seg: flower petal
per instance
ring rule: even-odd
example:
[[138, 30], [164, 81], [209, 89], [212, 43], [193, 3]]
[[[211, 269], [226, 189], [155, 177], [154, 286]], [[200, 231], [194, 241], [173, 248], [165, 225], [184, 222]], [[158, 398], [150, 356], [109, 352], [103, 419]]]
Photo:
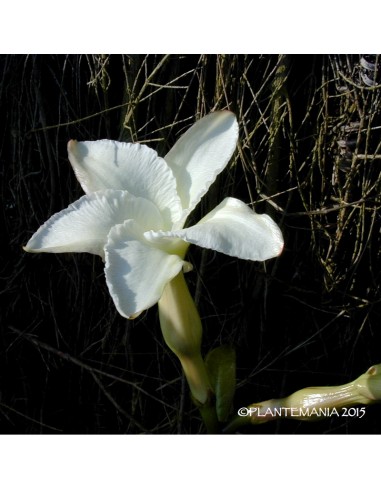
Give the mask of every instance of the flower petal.
[[145, 237], [159, 240], [174, 236], [188, 242], [232, 256], [247, 260], [262, 261], [279, 255], [283, 248], [283, 238], [280, 230], [270, 216], [263, 214], [257, 214], [241, 201], [233, 198], [227, 198], [208, 214], [196, 225], [179, 231], [161, 232], [146, 232]]
[[235, 149], [238, 137], [238, 125], [234, 114], [229, 111], [219, 111], [210, 114], [196, 122], [175, 144], [165, 157], [166, 161], [172, 169], [177, 181], [177, 189], [182, 203], [183, 209], [187, 209], [187, 215], [192, 211], [215, 180], [217, 175], [225, 168]]
[[165, 219], [168, 228], [173, 222], [178, 220], [181, 213], [181, 206], [176, 187], [176, 181], [171, 170], [163, 159], [159, 157], [155, 151], [144, 145], [118, 142], [110, 140], [106, 140], [79, 142], [72, 140], [68, 144], [68, 150], [69, 158], [77, 178], [86, 193], [107, 189], [126, 190], [136, 196], [145, 198], [155, 203]]
[[106, 190], [85, 195], [65, 209], [51, 217], [48, 221], [44, 223], [28, 242], [24, 249], [29, 252], [50, 252], [54, 253], [71, 252], [86, 252], [100, 255], [103, 259], [104, 255], [103, 250], [107, 240], [107, 236], [110, 230], [115, 224], [122, 223], [128, 218], [135, 219], [145, 230], [154, 228], [163, 223], [160, 213], [154, 204], [143, 198], [137, 198], [125, 191], [115, 190]]
[[181, 271], [184, 262], [178, 255], [169, 254], [162, 250], [157, 248], [143, 236], [143, 231], [134, 220], [128, 220], [123, 224], [117, 225], [111, 229], [105, 251], [106, 268], [105, 269], [106, 281], [111, 295], [118, 311], [123, 317], [133, 318], [142, 311], [157, 303], [162, 295], [165, 285]]

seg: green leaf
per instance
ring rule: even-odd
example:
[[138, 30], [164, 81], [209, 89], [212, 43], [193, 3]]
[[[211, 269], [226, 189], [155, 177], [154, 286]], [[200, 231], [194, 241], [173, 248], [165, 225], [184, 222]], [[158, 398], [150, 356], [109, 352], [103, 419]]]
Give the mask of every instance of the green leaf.
[[222, 422], [226, 421], [231, 411], [236, 382], [236, 375], [235, 352], [234, 348], [226, 346], [220, 346], [210, 351], [207, 355], [205, 361], [206, 366], [212, 387], [216, 397], [216, 411], [219, 422]]

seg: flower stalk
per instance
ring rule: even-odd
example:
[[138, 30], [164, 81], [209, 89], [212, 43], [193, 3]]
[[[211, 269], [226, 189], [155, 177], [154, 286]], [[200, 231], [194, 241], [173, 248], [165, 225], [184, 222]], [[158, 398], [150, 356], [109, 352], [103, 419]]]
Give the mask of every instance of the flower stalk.
[[214, 403], [214, 395], [204, 361], [201, 355], [202, 325], [198, 311], [185, 281], [184, 274], [181, 272], [167, 284], [158, 303], [160, 324], [164, 339], [167, 345], [178, 358], [180, 362], [189, 386], [194, 402], [200, 411], [208, 432], [215, 432], [217, 428], [217, 418]]

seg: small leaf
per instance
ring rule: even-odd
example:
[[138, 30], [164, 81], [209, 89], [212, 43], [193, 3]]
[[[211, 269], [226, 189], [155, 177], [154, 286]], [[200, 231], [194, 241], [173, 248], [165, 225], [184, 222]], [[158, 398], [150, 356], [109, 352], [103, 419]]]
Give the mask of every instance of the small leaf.
[[211, 384], [216, 396], [216, 411], [219, 422], [222, 422], [226, 421], [231, 410], [235, 389], [236, 382], [235, 365], [235, 351], [232, 347], [224, 346], [220, 346], [210, 351], [207, 355], [205, 361]]

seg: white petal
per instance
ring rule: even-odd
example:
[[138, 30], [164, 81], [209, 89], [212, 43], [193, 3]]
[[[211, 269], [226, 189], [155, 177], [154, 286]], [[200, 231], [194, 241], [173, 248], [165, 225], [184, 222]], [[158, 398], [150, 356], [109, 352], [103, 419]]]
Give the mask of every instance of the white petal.
[[163, 225], [162, 217], [154, 204], [142, 198], [137, 198], [125, 191], [111, 190], [96, 192], [82, 197], [64, 210], [54, 215], [44, 224], [39, 229], [32, 237], [24, 249], [29, 252], [50, 252], [54, 253], [71, 252], [86, 252], [99, 255], [104, 257], [104, 249], [110, 229], [116, 224], [121, 223], [130, 218], [139, 222], [145, 230], [159, 227], [159, 224]]
[[168, 227], [174, 222], [178, 220], [181, 213], [181, 206], [176, 187], [176, 181], [171, 170], [163, 159], [157, 156], [155, 151], [144, 145], [118, 142], [109, 140], [82, 142], [71, 140], [68, 145], [69, 158], [77, 178], [86, 193], [94, 191], [109, 189], [126, 190], [135, 196], [146, 198], [156, 204], [166, 221]]
[[241, 201], [233, 198], [226, 198], [223, 202], [207, 215], [196, 225], [179, 231], [163, 232], [152, 232], [146, 233], [146, 237], [159, 238], [177, 237], [194, 244], [221, 252], [225, 254], [247, 260], [262, 261], [279, 255], [283, 248], [283, 238], [280, 229], [268, 215], [262, 214], [257, 214]]
[[134, 221], [128, 220], [124, 224], [115, 226], [110, 232], [105, 250], [106, 266], [105, 271], [108, 288], [118, 311], [123, 316], [129, 318], [135, 317], [139, 313], [157, 303], [162, 295], [165, 285], [178, 274], [182, 267], [184, 262], [178, 255], [169, 254], [162, 250], [157, 248], [143, 236], [143, 232]]
[[182, 203], [183, 209], [187, 209], [187, 215], [192, 211], [215, 180], [217, 175], [225, 168], [235, 149], [238, 137], [238, 125], [234, 114], [228, 111], [219, 111], [210, 114], [198, 121], [178, 140], [170, 151], [164, 158], [172, 169], [177, 181], [178, 193]]

